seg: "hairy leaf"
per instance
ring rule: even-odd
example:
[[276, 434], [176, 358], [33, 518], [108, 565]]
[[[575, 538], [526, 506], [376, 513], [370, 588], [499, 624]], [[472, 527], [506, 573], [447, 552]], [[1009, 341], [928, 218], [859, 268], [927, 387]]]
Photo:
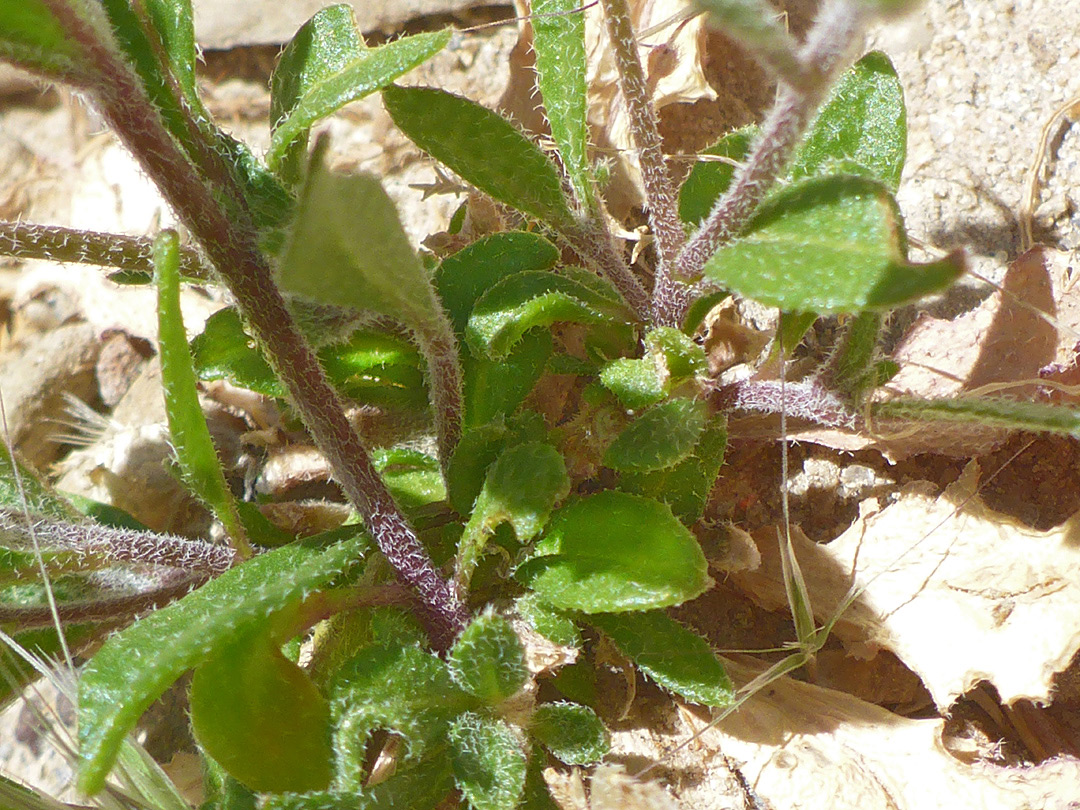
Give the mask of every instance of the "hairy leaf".
[[369, 543], [365, 537], [355, 537], [323, 549], [316, 544], [318, 539], [277, 549], [261, 555], [229, 571], [179, 601], [149, 615], [108, 639], [85, 667], [79, 685], [79, 788], [88, 795], [100, 791], [124, 738], [146, 708], [183, 673], [213, 656], [217, 651], [267, 623], [270, 618], [315, 589], [322, 587], [357, 561]]
[[749, 152], [750, 146], [759, 131], [755, 124], [725, 134], [716, 143], [701, 153], [705, 157], [696, 163], [679, 191], [679, 215], [683, 222], [695, 226], [701, 223], [709, 214], [716, 201], [729, 187], [735, 171], [735, 164], [744, 160]]
[[575, 13], [580, 7], [577, 0], [534, 0], [531, 6], [534, 50], [536, 54], [537, 84], [544, 102], [544, 111], [564, 168], [581, 203], [589, 209], [596, 205], [587, 152], [588, 132], [586, 117], [586, 63], [584, 14]]
[[438, 89], [390, 86], [381, 91], [385, 106], [399, 128], [420, 148], [450, 168], [471, 184], [498, 200], [557, 227], [571, 224], [573, 218], [562, 191], [559, 172], [548, 156], [505, 118], [469, 100]]
[[522, 644], [510, 624], [505, 619], [490, 612], [486, 612], [473, 620], [459, 636], [449, 654], [447, 661], [451, 675], [460, 687], [489, 705], [495, 706], [520, 690], [528, 677]]
[[914, 264], [906, 261], [902, 219], [888, 188], [866, 177], [832, 176], [799, 181], [774, 195], [762, 205], [739, 239], [719, 249], [706, 264], [706, 275], [716, 283], [765, 304], [790, 310], [826, 313], [858, 311], [867, 308], [890, 308], [945, 288], [964, 271], [963, 260], [956, 254], [930, 264]]
[[1062, 406], [989, 397], [958, 397], [954, 399], [925, 400], [909, 398], [900, 398], [872, 404], [872, 413], [877, 418], [902, 418], [920, 421], [942, 421], [975, 422], [986, 425], [994, 425], [1021, 430], [1059, 433], [1080, 436], [1080, 411]]
[[689, 455], [704, 429], [706, 421], [706, 408], [703, 402], [689, 399], [676, 399], [655, 406], [633, 421], [615, 440], [606, 451], [603, 461], [604, 465], [620, 471], [646, 472], [668, 468], [681, 461]]
[[491, 288], [476, 302], [467, 324], [466, 339], [470, 347], [478, 353], [497, 359], [504, 357], [528, 330], [564, 321], [593, 325], [623, 323], [632, 317], [624, 305], [574, 279], [548, 272], [522, 272], [506, 278]]
[[899, 185], [906, 155], [906, 111], [901, 83], [888, 56], [875, 50], [861, 58], [837, 83], [795, 156], [788, 175], [794, 180], [827, 173], [838, 165], [850, 172], [852, 166], [862, 167], [872, 176], [882, 181], [895, 193]]
[[588, 613], [648, 610], [678, 604], [702, 594], [710, 585], [705, 558], [694, 536], [674, 517], [668, 507], [653, 500], [616, 491], [605, 491], [564, 506], [553, 515], [549, 527], [536, 549], [535, 556], [519, 566], [516, 576], [554, 607]]
[[0, 0], [0, 58], [12, 61], [26, 68], [59, 78], [73, 78], [81, 74], [79, 49], [75, 43], [69, 40], [64, 29], [41, 0]]
[[573, 620], [563, 612], [545, 603], [534, 593], [527, 593], [515, 600], [515, 610], [522, 619], [538, 633], [556, 644], [579, 649], [583, 644], [583, 639]]
[[718, 707], [730, 705], [734, 698], [734, 689], [722, 665], [704, 639], [671, 619], [663, 611], [650, 611], [643, 613], [599, 614], [589, 616], [587, 620], [610, 637], [616, 645], [642, 672], [665, 688], [692, 702]]
[[640, 358], [642, 359], [619, 358], [608, 363], [600, 372], [600, 380], [619, 400], [625, 407], [635, 410], [659, 403], [666, 395], [665, 386], [653, 357]]
[[553, 340], [549, 331], [534, 330], [523, 335], [506, 356], [496, 360], [486, 356], [474, 356], [470, 350], [463, 360], [463, 393], [465, 408], [464, 423], [466, 427], [479, 426], [513, 414], [531, 392], [544, 373], [553, 349]]
[[471, 712], [459, 716], [451, 726], [449, 738], [453, 756], [453, 770], [457, 786], [474, 810], [514, 810], [525, 791], [526, 761], [516, 737], [506, 723]]
[[536, 708], [531, 720], [530, 733], [559, 760], [570, 765], [587, 765], [596, 762], [606, 755], [610, 746], [610, 740], [606, 729], [593, 710], [583, 705], [568, 702], [544, 703]]
[[452, 33], [450, 29], [404, 37], [375, 48], [367, 48], [357, 28], [352, 6], [341, 4], [322, 9], [300, 28], [283, 51], [271, 79], [271, 142], [265, 160], [272, 170], [286, 169], [286, 177], [296, 178], [310, 127], [346, 104], [364, 98], [430, 58], [447, 44]]

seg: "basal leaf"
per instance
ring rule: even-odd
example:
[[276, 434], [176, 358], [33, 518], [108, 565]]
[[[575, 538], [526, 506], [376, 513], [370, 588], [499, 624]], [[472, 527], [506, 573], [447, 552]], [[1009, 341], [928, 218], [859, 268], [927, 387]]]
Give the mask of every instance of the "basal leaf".
[[564, 506], [553, 515], [549, 527], [536, 549], [536, 555], [518, 568], [517, 576], [545, 601], [558, 608], [588, 613], [637, 611], [674, 605], [701, 595], [711, 584], [705, 558], [694, 536], [674, 517], [668, 507], [653, 500], [616, 491], [605, 491]]
[[497, 359], [504, 357], [528, 330], [562, 321], [593, 325], [623, 323], [633, 317], [625, 306], [610, 299], [578, 281], [548, 272], [522, 272], [506, 278], [488, 290], [475, 304], [466, 329], [466, 341], [475, 352]]
[[555, 757], [568, 765], [588, 765], [596, 762], [606, 755], [610, 747], [609, 733], [593, 710], [583, 705], [568, 702], [542, 703], [533, 713], [529, 730], [533, 737], [550, 750]]
[[553, 340], [549, 331], [535, 330], [523, 335], [504, 357], [498, 360], [483, 356], [476, 356], [469, 352], [463, 360], [463, 395], [465, 408], [464, 425], [468, 427], [483, 425], [499, 418], [511, 416], [531, 392], [543, 374], [553, 349]]
[[475, 705], [475, 701], [456, 686], [445, 663], [436, 656], [413, 645], [395, 643], [376, 644], [363, 649], [339, 670], [331, 686], [331, 708], [334, 726], [333, 747], [337, 759], [335, 785], [343, 791], [361, 791], [366, 780], [367, 742], [372, 731], [383, 729], [399, 734], [406, 742], [406, 760], [418, 760], [443, 744], [452, 718]]
[[485, 480], [461, 539], [459, 547], [457, 573], [459, 583], [463, 586], [467, 584], [488, 540], [500, 524], [509, 522], [521, 543], [529, 541], [541, 531], [556, 504], [569, 494], [570, 482], [562, 456], [552, 445], [538, 442], [529, 442], [510, 447], [503, 451], [488, 469]]
[[701, 517], [723, 461], [727, 437], [725, 416], [717, 415], [709, 421], [689, 456], [667, 469], [645, 472], [624, 472], [620, 474], [619, 486], [621, 490], [649, 497], [668, 505], [676, 516], [686, 524], [691, 524]]
[[79, 685], [79, 789], [90, 795], [100, 790], [125, 737], [148, 706], [184, 672], [209, 659], [219, 650], [266, 624], [271, 617], [315, 589], [323, 587], [358, 560], [369, 543], [365, 537], [355, 537], [323, 549], [311, 542], [291, 545], [263, 554], [229, 571], [180, 600], [141, 619], [133, 625], [109, 638], [84, 668]]
[[515, 610], [524, 621], [538, 633], [556, 644], [579, 649], [583, 644], [583, 639], [573, 620], [563, 612], [545, 603], [534, 593], [527, 593], [515, 600]]
[[586, 74], [585, 19], [576, 0], [534, 0], [531, 6], [531, 22], [533, 30], [533, 44], [536, 55], [537, 84], [544, 102], [544, 111], [565, 170], [580, 202], [589, 209], [596, 206], [587, 152], [588, 132], [586, 117]]
[[675, 399], [655, 406], [633, 421], [615, 440], [608, 448], [603, 459], [604, 465], [616, 470], [636, 472], [647, 472], [671, 467], [688, 456], [697, 442], [705, 426], [707, 414], [705, 404], [699, 400]]
[[446, 489], [438, 460], [420, 451], [402, 447], [396, 447], [372, 452], [372, 462], [399, 505], [406, 509], [415, 508], [446, 500]]
[[885, 183], [894, 193], [899, 185], [906, 155], [906, 111], [901, 83], [888, 56], [878, 50], [864, 56], [838, 81], [798, 151], [789, 170], [790, 177], [794, 180], [835, 171], [835, 165], [863, 167], [869, 174]]
[[444, 259], [435, 273], [435, 287], [458, 336], [464, 337], [467, 322], [474, 305], [484, 292], [503, 279], [520, 272], [549, 270], [558, 262], [560, 255], [555, 245], [538, 234], [530, 232], [508, 231], [486, 236]]
[[490, 612], [485, 612], [470, 623], [455, 641], [447, 660], [450, 672], [456, 683], [465, 691], [491, 706], [496, 706], [520, 690], [527, 680], [528, 672], [525, 663], [525, 651], [513, 628], [505, 619]]
[[22, 514], [26, 511], [32, 514], [61, 521], [78, 521], [81, 515], [72, 504], [45, 484], [28, 468], [13, 457], [6, 441], [0, 441], [0, 509]]
[[878, 418], [900, 418], [918, 421], [941, 421], [974, 422], [984, 425], [993, 425], [1020, 430], [1061, 433], [1080, 437], [1080, 411], [1072, 408], [1048, 404], [987, 397], [959, 397], [951, 399], [926, 400], [911, 398], [900, 398], [872, 404], [872, 414]]
[[628, 409], [637, 410], [660, 402], [666, 395], [664, 381], [653, 356], [639, 359], [621, 358], [612, 361], [601, 369], [600, 380], [619, 400]]
[[73, 78], [82, 72], [79, 64], [81, 60], [78, 46], [68, 38], [61, 24], [41, 0], [0, 0], [0, 58], [14, 62], [26, 68], [59, 78]]
[[250, 554], [245, 528], [241, 522], [234, 497], [229, 489], [198, 398], [195, 374], [180, 306], [179, 240], [176, 231], [166, 230], [155, 239], [153, 253], [157, 291], [159, 356], [170, 439], [185, 483], [213, 512], [237, 547]]
[[223, 649], [195, 670], [190, 692], [191, 720], [195, 736], [205, 751], [238, 780], [253, 790], [273, 792], [302, 792], [325, 789], [330, 785], [333, 753], [330, 746], [330, 711], [326, 700], [302, 669], [282, 655], [279, 646], [268, 634], [257, 633]]
[[335, 174], [325, 167], [318, 151], [312, 160], [300, 198], [290, 240], [276, 274], [282, 288], [321, 303], [383, 313], [415, 327], [441, 324], [442, 312], [430, 280], [401, 225], [396, 208], [377, 178], [363, 174]]
[[725, 134], [714, 145], [701, 152], [704, 158], [696, 163], [680, 189], [679, 198], [679, 213], [681, 221], [695, 227], [708, 216], [715, 203], [730, 185], [735, 169], [735, 164], [743, 161], [749, 153], [750, 146], [759, 131], [755, 124]]
[[524, 442], [544, 440], [547, 432], [542, 417], [532, 412], [525, 412], [510, 420], [496, 420], [467, 429], [458, 444], [448, 469], [448, 488], [451, 505], [460, 514], [466, 516], [471, 513], [485, 481], [488, 467], [493, 463], [505, 447]]
[[668, 327], [658, 327], [645, 334], [644, 342], [646, 353], [656, 357], [666, 379], [665, 389], [670, 392], [675, 386], [688, 379], [708, 372], [708, 363], [703, 348], [680, 330]]
[[548, 156], [505, 118], [467, 99], [437, 89], [390, 86], [382, 91], [385, 106], [399, 128], [419, 147], [485, 193], [530, 215], [559, 227], [572, 224], [573, 217], [563, 194], [559, 172]]
[[404, 37], [375, 48], [367, 48], [357, 27], [352, 7], [342, 4], [322, 9], [301, 27], [282, 53], [271, 80], [271, 116], [272, 134], [266, 160], [272, 171], [295, 166], [285, 174], [295, 177], [310, 127], [320, 119], [331, 114], [346, 104], [361, 99], [378, 90], [425, 61], [446, 46], [452, 33], [450, 29]]
[[719, 249], [706, 264], [706, 275], [716, 283], [762, 303], [788, 310], [829, 313], [893, 307], [948, 287], [965, 269], [958, 253], [929, 264], [916, 264], [906, 261], [902, 219], [888, 188], [866, 177], [832, 176], [799, 181], [774, 195], [762, 205], [739, 239]]
[[452, 752], [454, 777], [458, 787], [473, 810], [514, 810], [524, 793], [526, 773], [526, 760], [516, 736], [505, 722], [469, 712], [455, 719], [450, 728], [449, 739]]
[[588, 616], [588, 621], [609, 636], [616, 645], [646, 675], [665, 688], [692, 702], [717, 707], [729, 706], [734, 698], [734, 689], [722, 665], [704, 639], [671, 619], [663, 611], [650, 611], [643, 613], [598, 614]]

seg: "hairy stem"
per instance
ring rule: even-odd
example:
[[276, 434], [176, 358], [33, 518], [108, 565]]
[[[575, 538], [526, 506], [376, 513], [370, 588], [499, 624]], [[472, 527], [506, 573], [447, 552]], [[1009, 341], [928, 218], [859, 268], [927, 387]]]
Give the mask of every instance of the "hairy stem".
[[689, 301], [686, 289], [671, 277], [670, 268], [683, 247], [685, 237], [677, 210], [677, 190], [663, 154], [657, 118], [650, 99], [648, 87], [637, 49], [637, 45], [627, 0], [602, 0], [608, 33], [619, 77], [619, 86], [627, 109], [630, 131], [638, 152], [650, 224], [658, 249], [658, 261], [652, 300], [652, 319], [660, 325], [678, 327]]
[[776, 104], [769, 113], [747, 160], [735, 174], [730, 188], [718, 201], [707, 219], [693, 235], [678, 257], [675, 270], [676, 277], [695, 280], [702, 274], [705, 264], [718, 248], [736, 236], [781, 175], [804, 132], [825, 97], [833, 79], [865, 22], [859, 8], [848, 0], [826, 0], [798, 55], [806, 78], [799, 86], [782, 85]]
[[440, 311], [441, 318], [435, 329], [428, 325], [413, 328], [413, 334], [426, 363], [440, 463], [445, 476], [454, 450], [460, 438], [463, 412], [463, 380], [456, 338], [448, 318]]
[[[206, 575], [192, 575], [185, 572], [173, 572], [150, 590], [133, 594], [61, 604], [56, 605], [59, 621], [65, 625], [95, 622], [125, 621], [159, 608], [185, 595], [206, 581]], [[19, 607], [0, 606], [0, 624], [15, 624], [20, 632], [27, 630], [54, 626], [54, 614], [48, 606]]]
[[116, 562], [173, 567], [190, 573], [219, 574], [230, 568], [237, 560], [236, 552], [232, 548], [155, 532], [110, 527], [91, 522], [73, 523], [55, 520], [39, 515], [26, 516], [20, 512], [3, 509], [0, 513], [0, 534], [6, 541], [31, 545], [33, 535], [44, 548], [76, 552], [80, 556], [95, 558], [105, 562]]
[[647, 322], [650, 311], [650, 298], [646, 290], [614, 247], [610, 231], [597, 217], [571, 227], [563, 227], [559, 232], [588, 265], [610, 281], [614, 285], [640, 321]]
[[803, 382], [791, 382], [776, 380], [749, 380], [716, 386], [709, 396], [709, 405], [718, 411], [743, 410], [771, 414], [784, 414], [788, 417], [808, 420], [829, 427], [855, 429], [861, 421], [860, 416], [838, 395], [819, 380], [811, 379]]
[[[0, 254], [17, 258], [76, 263], [118, 268], [127, 271], [146, 275], [148, 281], [153, 272], [152, 250], [154, 240], [150, 238], [79, 230], [56, 226], [49, 226], [19, 222], [0, 222]], [[180, 273], [187, 278], [205, 278], [208, 271], [200, 253], [192, 248], [180, 247]]]
[[330, 462], [333, 474], [400, 578], [419, 593], [435, 646], [446, 649], [466, 622], [465, 612], [446, 580], [439, 573], [374, 468], [368, 452], [346, 416], [342, 401], [329, 383], [317, 359], [292, 318], [267, 263], [257, 247], [255, 230], [249, 218], [224, 211], [165, 129], [159, 116], [133, 72], [65, 0], [44, 0], [98, 72], [91, 89], [106, 120], [156, 183], [179, 217], [201, 245], [233, 295], [240, 310], [287, 388], [303, 421]]

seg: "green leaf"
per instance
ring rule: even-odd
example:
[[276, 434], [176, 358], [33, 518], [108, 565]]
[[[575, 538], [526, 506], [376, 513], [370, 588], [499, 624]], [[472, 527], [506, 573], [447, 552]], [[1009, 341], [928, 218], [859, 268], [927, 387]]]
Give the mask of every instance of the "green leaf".
[[570, 482], [562, 456], [552, 445], [538, 442], [529, 442], [510, 447], [502, 452], [487, 471], [485, 480], [461, 539], [458, 554], [457, 577], [462, 588], [467, 584], [488, 540], [502, 522], [511, 524], [519, 541], [523, 543], [532, 539], [542, 530], [556, 504], [569, 494]]
[[518, 806], [518, 810], [560, 810], [560, 805], [555, 802], [549, 790], [543, 775], [546, 758], [539, 750], [534, 750], [529, 757], [523, 798]]
[[366, 647], [340, 669], [331, 685], [330, 694], [334, 728], [333, 747], [336, 757], [336, 783], [342, 790], [361, 791], [366, 780], [365, 763], [367, 759], [366, 744], [372, 731], [383, 729], [402, 735], [407, 745], [407, 760], [417, 760], [444, 743], [450, 722], [457, 714], [475, 705], [475, 701], [456, 686], [446, 665], [437, 657], [414, 646], [392, 642]]
[[650, 611], [643, 613], [626, 613], [588, 616], [588, 621], [611, 638], [619, 649], [646, 675], [660, 685], [689, 701], [715, 707], [729, 706], [734, 699], [734, 689], [722, 665], [703, 638], [674, 621], [661, 611]]
[[583, 645], [583, 639], [574, 621], [563, 612], [545, 603], [534, 593], [527, 593], [516, 600], [515, 609], [519, 616], [535, 631], [556, 644], [580, 649]]
[[610, 749], [610, 740], [606, 729], [593, 710], [583, 705], [567, 702], [556, 702], [539, 705], [533, 714], [529, 731], [539, 742], [549, 749], [556, 758], [568, 765], [587, 765], [599, 761]]
[[620, 475], [619, 488], [624, 491], [652, 498], [668, 505], [676, 516], [686, 524], [691, 524], [701, 517], [723, 461], [727, 437], [725, 415], [716, 416], [708, 422], [691, 454], [673, 466], [666, 469], [647, 472], [624, 472]]
[[524, 442], [544, 440], [547, 430], [541, 416], [532, 412], [526, 412], [509, 421], [497, 420], [490, 423], [478, 425], [466, 430], [458, 444], [448, 468], [448, 486], [451, 505], [461, 515], [470, 515], [484, 483], [488, 467], [493, 463], [505, 447]]
[[725, 134], [712, 146], [703, 151], [701, 155], [716, 157], [720, 160], [703, 160], [696, 163], [680, 189], [679, 198], [679, 216], [682, 221], [693, 226], [699, 225], [709, 214], [716, 201], [729, 187], [735, 171], [734, 163], [742, 162], [749, 153], [751, 143], [758, 133], [757, 125], [750, 125]]
[[195, 671], [190, 693], [192, 728], [201, 746], [230, 774], [253, 790], [275, 792], [320, 790], [328, 787], [331, 779], [330, 714], [328, 704], [312, 681], [297, 665], [283, 656], [268, 633], [256, 633], [220, 651]]
[[377, 178], [364, 174], [338, 175], [325, 168], [318, 149], [312, 160], [299, 201], [293, 230], [276, 276], [284, 289], [321, 303], [379, 312], [416, 327], [441, 324], [442, 312], [426, 270], [415, 253], [401, 225], [396, 208]]
[[150, 28], [161, 44], [160, 54], [164, 56], [171, 74], [185, 101], [197, 119], [209, 119], [198, 94], [196, 70], [197, 48], [194, 29], [193, 13], [190, 0], [146, 0], [144, 6]]
[[899, 418], [917, 421], [938, 421], [971, 422], [1020, 430], [1059, 433], [1080, 437], [1080, 410], [1056, 405], [986, 397], [959, 397], [951, 399], [929, 400], [902, 398], [872, 404], [871, 409], [874, 418]]
[[537, 85], [544, 103], [544, 111], [564, 168], [581, 203], [590, 210], [596, 205], [587, 152], [588, 132], [586, 117], [586, 59], [584, 14], [576, 13], [580, 7], [577, 0], [533, 0], [530, 19], [533, 30], [533, 45], [536, 56]]
[[472, 350], [495, 359], [503, 358], [528, 330], [562, 321], [592, 325], [621, 323], [631, 319], [632, 315], [623, 304], [615, 301], [576, 280], [548, 272], [521, 272], [504, 279], [488, 290], [475, 304], [466, 329], [466, 340]]
[[447, 500], [446, 489], [438, 460], [418, 450], [400, 447], [372, 452], [372, 462], [399, 505], [407, 510]]
[[20, 514], [26, 512], [59, 521], [78, 522], [82, 517], [72, 504], [45, 484], [23, 464], [18, 462], [12, 455], [6, 440], [0, 442], [0, 508]]
[[397, 125], [416, 145], [476, 187], [496, 199], [557, 227], [572, 226], [573, 217], [563, 193], [558, 169], [545, 153], [503, 117], [469, 100], [437, 89], [390, 86], [382, 91], [384, 104]]
[[783, 312], [781, 316], [781, 321], [779, 326], [780, 346], [787, 352], [793, 352], [810, 328], [817, 320], [819, 316], [813, 312]]
[[561, 256], [557, 247], [539, 234], [519, 231], [510, 231], [493, 234], [482, 238], [442, 260], [435, 274], [435, 284], [437, 291], [457, 334], [463, 338], [469, 316], [477, 300], [491, 287], [503, 279], [520, 272], [547, 270], [555, 266]]
[[352, 7], [343, 3], [322, 9], [300, 28], [283, 51], [271, 79], [271, 141], [266, 158], [267, 165], [276, 172], [286, 169], [285, 176], [296, 179], [310, 126], [348, 103], [359, 100], [383, 87], [425, 61], [447, 45], [452, 33], [450, 29], [404, 37], [375, 48], [367, 48], [357, 27]]
[[203, 751], [201, 755], [203, 767], [203, 783], [204, 803], [200, 806], [200, 810], [257, 810], [257, 797], [250, 789], [240, 783]]
[[750, 221], [743, 236], [718, 250], [706, 264], [705, 273], [715, 283], [765, 304], [789, 310], [829, 313], [893, 307], [947, 287], [965, 270], [959, 253], [928, 265], [907, 262], [901, 215], [888, 188], [866, 177], [832, 176], [798, 181], [769, 198]]
[[707, 574], [707, 562], [694, 536], [674, 517], [668, 507], [650, 499], [614, 491], [605, 491], [562, 507], [553, 516], [548, 529], [536, 550], [536, 555], [518, 568], [517, 576], [547, 602], [558, 608], [592, 613], [647, 610], [679, 604], [703, 593], [712, 583]]
[[647, 411], [624, 429], [606, 451], [603, 461], [604, 465], [616, 470], [636, 472], [646, 472], [668, 468], [687, 457], [692, 451], [705, 427], [707, 412], [704, 402], [688, 399], [676, 399], [658, 405]]
[[83, 72], [80, 64], [81, 54], [76, 43], [68, 38], [65, 29], [41, 0], [0, 0], [0, 58], [14, 62], [25, 68], [59, 78], [75, 78]]
[[668, 327], [658, 327], [648, 332], [645, 336], [644, 341], [646, 352], [663, 362], [660, 366], [667, 381], [665, 390], [670, 391], [680, 383], [693, 377], [707, 373], [708, 365], [704, 350], [691, 338], [679, 330]]
[[549, 331], [535, 330], [525, 334], [509, 351], [506, 356], [498, 360], [483, 356], [478, 357], [469, 352], [463, 361], [463, 395], [465, 407], [464, 426], [469, 427], [487, 424], [501, 417], [510, 417], [531, 392], [543, 374], [553, 349], [553, 339]]
[[[345, 396], [362, 403], [419, 410], [427, 407], [427, 396], [420, 355], [414, 346], [403, 338], [385, 332], [360, 329], [345, 341], [323, 346], [317, 354], [332, 383]], [[213, 314], [206, 321], [203, 332], [192, 340], [191, 349], [197, 374], [203, 380], [226, 379], [263, 395], [279, 398], [287, 396], [285, 386], [280, 382], [255, 342], [245, 331], [236, 309], [226, 308]]]
[[457, 786], [474, 810], [514, 810], [524, 793], [526, 773], [526, 761], [516, 737], [506, 723], [470, 712], [459, 716], [451, 726], [449, 739], [453, 754], [453, 770]]
[[876, 50], [861, 58], [836, 84], [799, 149], [789, 170], [792, 180], [829, 173], [839, 165], [849, 172], [851, 166], [860, 166], [895, 192], [899, 185], [906, 155], [906, 113], [902, 85], [888, 56]]
[[199, 401], [192, 358], [189, 350], [180, 304], [179, 241], [176, 231], [165, 230], [155, 238], [153, 252], [158, 313], [158, 344], [166, 411], [171, 443], [185, 483], [207, 505], [222, 524], [235, 546], [250, 554], [246, 530], [240, 519], [235, 500], [228, 486]]
[[447, 661], [451, 675], [461, 688], [491, 706], [495, 706], [518, 692], [526, 682], [528, 673], [525, 663], [524, 648], [510, 624], [503, 618], [488, 611], [474, 619], [462, 632], [451, 649]]
[[354, 537], [324, 549], [310, 542], [287, 546], [261, 555], [229, 571], [171, 605], [147, 615], [133, 625], [108, 639], [85, 667], [79, 684], [79, 789], [87, 795], [100, 791], [122, 742], [145, 709], [183, 673], [205, 661], [232, 642], [265, 625], [271, 617], [332, 580], [358, 560], [368, 545], [366, 537]]
[[653, 357], [648, 357], [640, 359], [619, 358], [608, 363], [600, 372], [600, 380], [619, 400], [628, 409], [637, 410], [660, 402], [666, 395], [665, 387]]

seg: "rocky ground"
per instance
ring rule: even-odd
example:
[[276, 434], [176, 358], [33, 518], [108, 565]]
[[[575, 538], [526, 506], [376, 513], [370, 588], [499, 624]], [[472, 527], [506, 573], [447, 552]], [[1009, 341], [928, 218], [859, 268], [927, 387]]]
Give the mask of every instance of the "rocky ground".
[[[810, 433], [791, 449], [791, 487], [799, 556], [821, 617], [827, 617], [855, 577], [869, 589], [837, 626], [837, 639], [821, 654], [815, 683], [782, 681], [685, 747], [676, 748], [710, 719], [692, 707], [673, 707], [642, 682], [621, 685], [628, 712], [617, 724], [612, 762], [592, 778], [573, 772], [549, 774], [566, 807], [807, 808], [1065, 808], [1080, 800], [1080, 568], [1075, 516], [1080, 507], [1080, 454], [1076, 440], [1021, 437], [890, 437], [873, 442]], [[871, 45], [888, 51], [905, 86], [910, 131], [907, 167], [899, 195], [913, 243], [928, 256], [963, 246], [974, 270], [959, 293], [904, 318], [896, 336], [905, 371], [892, 383], [899, 390], [934, 396], [1022, 383], [1051, 362], [1069, 362], [1080, 339], [1080, 302], [1073, 278], [1080, 217], [1080, 5], [1072, 0], [930, 0], [911, 17], [874, 33]], [[157, 529], [190, 530], [200, 516], [160, 466], [167, 453], [151, 350], [155, 318], [150, 291], [112, 285], [98, 268], [5, 260], [0, 266], [0, 378], [10, 435], [28, 459], [70, 489], [116, 503]], [[171, 222], [171, 215], [128, 157], [75, 96], [0, 75], [0, 217], [140, 235]], [[727, 567], [715, 573], [722, 584], [682, 616], [724, 648], [760, 648], [790, 638], [774, 540], [780, 457], [776, 443], [735, 441], [723, 476], [737, 508]], [[453, 23], [464, 32], [408, 81], [438, 85], [529, 118], [513, 7], [456, 0], [357, 3], [361, 25], [374, 38]], [[237, 3], [196, 2], [208, 107], [239, 136], [261, 149], [268, 139], [266, 80], [279, 46], [322, 2]], [[681, 44], [680, 69], [657, 87], [669, 152], [701, 148], [725, 130], [757, 120], [773, 96], [767, 78], [721, 36], [703, 34]], [[441, 178], [396, 131], [376, 97], [347, 108], [328, 122], [336, 164], [382, 175], [416, 243], [443, 229], [461, 194], [427, 194]], [[61, 791], [69, 772], [16, 706], [0, 726], [0, 755], [6, 770]], [[222, 301], [212, 292], [191, 289], [185, 297], [185, 321], [193, 334]], [[735, 656], [732, 673], [748, 681], [765, 658]], [[812, 3], [791, 2], [788, 20], [795, 31], [805, 25]], [[643, 0], [642, 15], [661, 23], [673, 5]], [[619, 133], [597, 106], [595, 122], [615, 144]], [[71, 396], [94, 404], [105, 417], [72, 411]], [[658, 762], [643, 784], [626, 776]], [[56, 442], [56, 435], [75, 433], [81, 442]], [[1047, 248], [1016, 262], [1036, 242]], [[621, 199], [632, 216], [632, 186]]]

